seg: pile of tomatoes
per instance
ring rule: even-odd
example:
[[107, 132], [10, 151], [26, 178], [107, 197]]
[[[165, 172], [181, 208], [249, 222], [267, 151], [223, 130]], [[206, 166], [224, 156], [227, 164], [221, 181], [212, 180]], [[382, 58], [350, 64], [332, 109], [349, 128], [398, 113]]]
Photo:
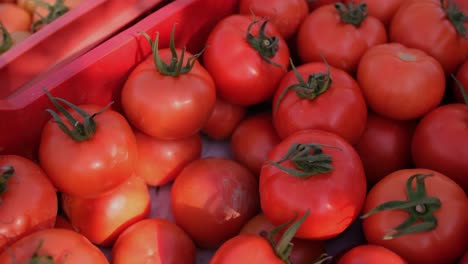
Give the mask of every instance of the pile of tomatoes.
[[[172, 30], [170, 48], [159, 48], [159, 34], [145, 35], [153, 54], [133, 69], [122, 88], [119, 102], [105, 106], [76, 105], [44, 90], [54, 107], [47, 110], [52, 117], [43, 129], [36, 162], [14, 155], [0, 155], [0, 238], [0, 263], [20, 263], [53, 260], [57, 263], [105, 263], [109, 261], [99, 248], [109, 248], [111, 263], [195, 263], [197, 248], [214, 250], [210, 263], [383, 263], [468, 263], [468, 2], [463, 0], [362, 0], [358, 1], [240, 0], [238, 12], [220, 20], [210, 32], [203, 50], [196, 54], [174, 46], [177, 24]], [[336, 257], [325, 254], [324, 241], [338, 236], [357, 220], [361, 220], [367, 244], [350, 248]], [[170, 205], [173, 221], [148, 216], [153, 205], [150, 192], [171, 184]], [[229, 143], [231, 157], [202, 156], [203, 140]]]
[[0, 54], [5, 52], [15, 45], [23, 41], [32, 34], [38, 31], [46, 25], [51, 23], [56, 19], [77, 6], [82, 0], [0, 0]]

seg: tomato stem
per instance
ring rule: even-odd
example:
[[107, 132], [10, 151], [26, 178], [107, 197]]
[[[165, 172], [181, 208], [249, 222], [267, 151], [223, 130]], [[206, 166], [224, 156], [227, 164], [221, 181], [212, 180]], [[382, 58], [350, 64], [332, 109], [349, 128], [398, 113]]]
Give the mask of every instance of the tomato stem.
[[11, 48], [12, 45], [13, 47], [13, 40], [10, 33], [8, 31], [1, 21], [0, 22], [0, 28], [2, 36], [2, 42], [0, 46], [0, 54], [4, 53], [5, 52]]
[[[293, 246], [291, 242], [295, 235], [297, 231], [310, 213], [310, 209], [305, 212], [305, 214], [299, 220], [295, 221], [297, 217], [297, 212], [294, 218], [285, 223], [278, 226], [271, 230], [269, 234], [268, 239], [270, 243], [275, 250], [276, 254], [284, 263], [288, 264], [292, 264], [289, 258], [291, 254]], [[290, 226], [283, 234], [278, 243], [275, 244], [274, 237], [277, 233], [285, 229], [288, 226]]]
[[148, 34], [144, 32], [139, 32], [147, 39], [150, 44], [152, 50], [153, 56], [154, 65], [162, 75], [164, 75], [176, 77], [182, 74], [188, 73], [192, 69], [195, 64], [197, 59], [201, 56], [205, 49], [189, 58], [184, 66], [184, 58], [186, 50], [186, 46], [182, 48], [180, 59], [179, 60], [175, 45], [175, 25], [174, 25], [171, 32], [169, 47], [172, 55], [171, 62], [170, 64], [166, 64], [159, 56], [159, 32], [156, 33], [156, 37], [154, 42]]
[[282, 66], [270, 60], [270, 58], [273, 58], [276, 54], [279, 48], [279, 38], [275, 36], [270, 37], [265, 34], [265, 28], [268, 21], [266, 18], [260, 27], [259, 32], [257, 36], [251, 35], [251, 29], [253, 26], [261, 21], [261, 19], [254, 19], [249, 25], [247, 29], [247, 33], [246, 38], [251, 47], [252, 47], [259, 53], [263, 60], [272, 65], [283, 68]]
[[360, 27], [361, 23], [368, 17], [368, 11], [366, 3], [355, 4], [351, 2], [346, 5], [344, 3], [338, 2], [339, 3], [335, 3], [335, 7], [339, 14], [342, 22], [347, 24], [351, 24], [357, 27]]
[[462, 36], [463, 38], [468, 39], [468, 31], [464, 24], [466, 22], [468, 22], [468, 16], [464, 14], [462, 10], [461, 10], [456, 2], [452, 0], [440, 0], [442, 8], [444, 9], [449, 19], [454, 26], [458, 33], [458, 34]]
[[327, 68], [327, 72], [325, 73], [320, 72], [309, 74], [307, 82], [305, 81], [297, 70], [290, 57], [290, 63], [293, 71], [298, 81], [298, 83], [290, 85], [283, 90], [277, 100], [274, 111], [277, 111], [281, 102], [286, 94], [290, 90], [294, 90], [297, 96], [303, 99], [312, 100], [324, 93], [328, 90], [331, 85], [332, 81], [330, 74], [330, 67], [328, 63], [322, 54], [320, 54]]
[[[333, 170], [332, 161], [332, 156], [327, 154], [323, 153], [322, 147], [340, 149], [335, 147], [321, 144], [313, 143], [307, 143], [303, 144], [299, 143], [295, 143], [291, 145], [291, 146], [286, 155], [280, 160], [275, 162], [271, 161], [269, 165], [274, 166], [287, 173], [296, 177], [303, 178], [307, 178], [317, 174], [321, 174], [330, 172]], [[289, 168], [280, 164], [286, 161], [289, 161], [293, 164], [295, 168]]]
[[461, 82], [452, 74], [451, 75], [451, 76], [454, 80], [459, 88], [464, 100], [464, 102], [467, 106], [468, 104], [468, 95]]
[[[27, 263], [30, 264], [56, 264], [56, 262], [54, 261], [52, 256], [44, 254], [45, 255], [39, 255], [39, 252], [43, 244], [43, 240], [40, 240], [30, 259], [29, 259]], [[16, 260], [16, 256], [10, 252], [12, 258], [12, 262], [15, 264], [19, 264], [20, 263]], [[64, 260], [60, 263], [63, 264], [65, 263], [65, 260]]]
[[56, 0], [54, 4], [52, 5], [41, 0], [33, 0], [36, 4], [44, 7], [49, 10], [48, 11], [47, 15], [42, 17], [37, 21], [33, 23], [32, 24], [30, 30], [33, 33], [37, 31], [40, 26], [44, 25], [49, 24], [59, 17], [63, 15], [70, 10], [69, 9], [64, 3], [64, 0]]
[[[7, 183], [8, 181], [14, 173], [15, 172], [14, 168], [10, 165], [6, 165], [0, 168], [0, 196], [4, 194], [7, 190]], [[2, 201], [0, 197], [0, 204], [1, 202]]]
[[[113, 101], [99, 111], [90, 115], [86, 112], [70, 102], [61, 98], [54, 97], [45, 89], [43, 89], [46, 94], [51, 101], [61, 113], [65, 116], [68, 121], [73, 128], [71, 131], [59, 115], [54, 111], [50, 109], [46, 109], [52, 116], [54, 120], [62, 131], [75, 141], [79, 142], [91, 139], [96, 131], [97, 125], [94, 119], [94, 117], [100, 114], [108, 109], [113, 103]], [[64, 103], [75, 111], [79, 114], [84, 118], [84, 122], [82, 123], [75, 119], [59, 102]]]
[[[415, 174], [408, 179], [406, 185], [406, 189], [408, 200], [404, 201], [389, 201], [379, 205], [368, 212], [361, 217], [363, 219], [368, 217], [376, 213], [386, 210], [403, 210], [409, 213], [408, 218], [402, 223], [385, 234], [383, 238], [385, 240], [393, 239], [407, 234], [430, 231], [437, 227], [437, 220], [433, 213], [441, 207], [441, 202], [439, 198], [426, 196], [425, 178], [432, 176], [432, 174]], [[414, 180], [416, 180], [415, 189], [413, 190], [412, 186]]]

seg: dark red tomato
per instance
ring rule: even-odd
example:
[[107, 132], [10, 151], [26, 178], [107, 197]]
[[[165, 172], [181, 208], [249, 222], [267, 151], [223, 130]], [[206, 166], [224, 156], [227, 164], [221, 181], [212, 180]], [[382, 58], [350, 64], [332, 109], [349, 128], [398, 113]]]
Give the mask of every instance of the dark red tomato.
[[[323, 241], [306, 240], [294, 238], [290, 241], [293, 245], [292, 251], [290, 257], [291, 262], [294, 264], [310, 264], [314, 263], [314, 261], [319, 259], [325, 252], [324, 244]], [[264, 237], [276, 227], [270, 223], [263, 213], [260, 213], [248, 221], [243, 227], [240, 232], [240, 234], [256, 234]], [[275, 237], [275, 241], [277, 244], [281, 237], [282, 233], [280, 231]]]
[[261, 167], [266, 160], [269, 153], [280, 141], [280, 139], [276, 132], [275, 128], [273, 126], [271, 113], [267, 112], [263, 113], [260, 113], [250, 116], [241, 122], [235, 130], [231, 138], [230, 145], [234, 159], [247, 167], [258, 177], [260, 172]]
[[30, 160], [20, 156], [10, 155], [0, 155], [0, 252], [19, 239], [36, 231], [53, 227], [57, 213], [57, 201], [56, 190], [47, 176], [39, 166]]
[[412, 167], [411, 150], [411, 145], [413, 133], [416, 122], [410, 121], [400, 121], [389, 119], [373, 113], [369, 113], [366, 128], [355, 148], [360, 157], [364, 167], [369, 188], [388, 174], [397, 170], [408, 168]]
[[268, 240], [260, 236], [252, 234], [242, 234], [234, 237], [222, 244], [220, 248], [219, 247], [210, 261], [209, 264], [227, 264], [250, 263], [285, 264], [281, 259], [277, 257], [276, 253]]
[[468, 130], [467, 126], [468, 122], [468, 105], [462, 104], [448, 104], [435, 109], [427, 114], [418, 124], [414, 133], [411, 149], [414, 162], [417, 167], [426, 168], [440, 172], [454, 180], [468, 193]]
[[202, 132], [212, 139], [217, 140], [223, 140], [229, 138], [241, 120], [245, 117], [247, 110], [245, 107], [237, 105], [232, 104], [228, 102], [223, 99], [218, 97], [213, 111], [210, 117], [202, 128]]
[[6, 250], [0, 253], [0, 263], [5, 264], [32, 263], [55, 263], [78, 264], [88, 263], [91, 264], [107, 264], [109, 263], [102, 251], [88, 240], [82, 235], [74, 231], [67, 229], [61, 229], [51, 228], [35, 232], [17, 241]]
[[368, 13], [365, 4], [358, 4], [350, 3], [349, 5], [341, 4], [323, 6], [310, 13], [301, 25], [298, 32], [297, 39], [297, 46], [299, 57], [303, 63], [321, 61], [324, 56], [330, 65], [350, 73], [354, 73], [362, 56], [370, 47], [387, 42], [387, 36], [385, 27], [382, 22]]
[[313, 63], [308, 63], [297, 67], [297, 71], [303, 80], [299, 81], [294, 71], [288, 72], [281, 81], [276, 91], [273, 101], [273, 123], [280, 137], [284, 138], [298, 131], [306, 129], [319, 129], [335, 133], [342, 137], [352, 144], [356, 144], [365, 128], [367, 116], [367, 108], [361, 90], [353, 77], [344, 71], [331, 66], [328, 69], [326, 63], [317, 62]]
[[239, 12], [242, 14], [251, 15], [252, 13], [259, 17], [264, 16], [271, 19], [270, 21], [275, 25], [279, 32], [285, 39], [289, 39], [296, 34], [298, 28], [309, 12], [308, 6], [306, 0], [290, 0], [286, 1], [282, 0], [241, 0], [239, 4]]
[[56, 220], [55, 218], [55, 223], [54, 228], [59, 228], [68, 229], [74, 231], [76, 231], [74, 227], [71, 224], [65, 217], [61, 215], [57, 215]]
[[252, 105], [269, 100], [273, 94], [277, 84], [285, 73], [289, 63], [289, 50], [287, 44], [276, 28], [265, 20], [254, 20], [251, 16], [236, 14], [223, 18], [212, 30], [206, 42], [207, 48], [203, 55], [204, 65], [214, 79], [218, 95], [230, 103], [245, 106]]
[[[153, 53], [158, 56], [150, 56], [134, 69], [126, 81], [121, 93], [122, 106], [127, 118], [136, 128], [150, 136], [167, 140], [182, 139], [196, 134], [201, 129], [208, 119], [215, 105], [216, 91], [213, 80], [210, 75], [198, 61], [193, 61], [193, 65], [186, 62], [193, 59], [193, 55], [186, 51], [181, 61], [183, 50], [166, 48], [158, 51], [157, 46], [152, 45]], [[166, 67], [161, 65], [170, 62]]]
[[259, 184], [261, 207], [268, 220], [275, 225], [282, 224], [294, 218], [295, 214], [302, 217], [309, 208], [311, 213], [305, 220], [297, 232], [296, 237], [306, 239], [327, 239], [336, 236], [342, 232], [356, 219], [362, 208], [366, 193], [366, 180], [362, 164], [358, 155], [352, 146], [338, 135], [320, 130], [303, 130], [286, 138], [271, 151], [265, 164], [261, 171]]
[[222, 158], [211, 157], [197, 160], [187, 165], [175, 180], [171, 192], [171, 207], [176, 223], [185, 230], [198, 246], [205, 248], [215, 248], [238, 233], [244, 224], [257, 213], [259, 208], [258, 185], [254, 175], [246, 168], [235, 161]]
[[413, 48], [421, 49], [439, 61], [444, 69], [446, 73], [453, 73], [457, 68], [468, 56], [468, 34], [466, 30], [468, 23], [466, 19], [468, 14], [468, 9], [460, 10], [454, 1], [428, 0], [414, 0], [402, 5], [395, 14], [390, 25], [390, 40], [404, 45]]
[[457, 3], [461, 10], [465, 10], [465, 13], [467, 9], [468, 11], [468, 2], [464, 0], [452, 0]]
[[[59, 191], [75, 196], [84, 197], [95, 197], [111, 190], [124, 182], [133, 174], [137, 158], [137, 148], [135, 136], [130, 126], [125, 118], [117, 112], [108, 109], [93, 118], [95, 124], [93, 129], [91, 124], [86, 130], [81, 128], [81, 132], [94, 130], [94, 133], [75, 133], [74, 139], [65, 133], [53, 119], [49, 120], [43, 128], [39, 149], [39, 158], [41, 166]], [[89, 115], [102, 111], [101, 107], [94, 105], [86, 105], [79, 107]], [[86, 122], [84, 117], [74, 111], [70, 112], [77, 121], [84, 123], [92, 124], [94, 122]], [[66, 122], [65, 126], [71, 129], [72, 125]], [[60, 114], [61, 118], [66, 120], [64, 116]], [[74, 131], [80, 131], [76, 127]]]
[[381, 246], [373, 245], [362, 245], [354, 248], [347, 252], [338, 260], [337, 264], [391, 264], [407, 264], [407, 262], [401, 257], [392, 251]]
[[175, 179], [185, 165], [196, 159], [200, 158], [202, 149], [202, 141], [200, 136], [198, 133], [186, 138], [174, 140], [163, 140], [152, 137], [135, 130], [135, 134], [138, 147], [138, 159], [135, 171], [136, 175], [143, 178], [149, 186], [161, 186], [170, 182]]
[[372, 47], [363, 56], [358, 67], [357, 75], [357, 79], [365, 97], [368, 105], [374, 112], [391, 119], [400, 120], [409, 120], [419, 118], [439, 105], [444, 95], [445, 89], [445, 74], [439, 62], [421, 50], [409, 48], [397, 43], [390, 43]]
[[402, 4], [406, 2], [405, 0], [384, 0], [386, 1], [378, 0], [357, 0], [359, 1], [352, 0], [348, 0], [348, 2], [361, 3], [365, 3], [367, 7], [369, 14], [370, 15], [380, 20], [385, 25], [389, 25], [394, 15]]
[[84, 198], [74, 197], [64, 194], [62, 196], [62, 207], [70, 222], [75, 228], [79, 232], [89, 239], [93, 243], [98, 245], [109, 246], [116, 240], [118, 235], [130, 225], [148, 216], [150, 209], [150, 196], [147, 186], [142, 178], [135, 176], [131, 176], [127, 181], [110, 192], [95, 198]]
[[[468, 60], [466, 60], [460, 67], [457, 72], [455, 77], [460, 83], [466, 92], [468, 93]], [[464, 99], [462, 93], [460, 89], [461, 89], [457, 83], [458, 82], [453, 82], [453, 86], [452, 87], [454, 95], [455, 93], [455, 98], [456, 102], [460, 103], [464, 103]]]
[[[367, 196], [364, 211], [363, 230], [368, 243], [382, 246], [394, 252], [412, 264], [432, 264], [453, 263], [466, 251], [468, 244], [468, 199], [462, 188], [449, 178], [435, 171], [424, 169], [407, 169], [394, 172], [386, 176], [371, 189]], [[388, 209], [379, 211], [373, 210], [378, 206]], [[402, 209], [390, 209], [400, 205]], [[405, 222], [407, 224], [399, 226]]]
[[468, 264], [468, 251], [466, 251], [466, 252], [459, 262], [457, 263], [460, 264]]
[[144, 263], [191, 264], [195, 264], [196, 247], [190, 238], [180, 227], [173, 223], [163, 219], [146, 219], [138, 222], [129, 227], [124, 231], [120, 235], [112, 248], [111, 258], [113, 264]]

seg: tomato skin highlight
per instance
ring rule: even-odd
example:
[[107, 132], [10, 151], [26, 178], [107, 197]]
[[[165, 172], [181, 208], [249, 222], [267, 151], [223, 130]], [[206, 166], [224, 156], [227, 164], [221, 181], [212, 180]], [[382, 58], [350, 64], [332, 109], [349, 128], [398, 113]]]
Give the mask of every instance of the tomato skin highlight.
[[327, 5], [318, 8], [308, 15], [298, 30], [297, 50], [302, 63], [322, 61], [322, 55], [330, 65], [352, 74], [356, 71], [357, 66], [362, 56], [370, 47], [387, 42], [387, 36], [385, 28], [382, 22], [371, 15], [366, 17], [359, 26], [342, 22], [341, 17], [334, 5]]
[[173, 223], [163, 219], [157, 219], [153, 218], [139, 221], [128, 228], [120, 234], [112, 249], [111, 255], [112, 263], [116, 264], [139, 263], [165, 263], [176, 264], [180, 263], [193, 264], [195, 263], [196, 248], [193, 242], [190, 238], [180, 227]]
[[171, 192], [171, 207], [176, 223], [184, 229], [197, 245], [203, 248], [214, 248], [237, 234], [245, 223], [258, 212], [259, 207], [258, 194], [258, 185], [254, 175], [246, 168], [235, 161], [223, 158], [210, 157], [197, 160], [187, 165], [175, 180]]
[[[215, 87], [211, 76], [200, 63], [196, 62], [190, 71], [176, 77], [164, 75], [158, 71], [154, 64], [153, 56], [149, 56], [132, 71], [126, 81], [121, 93], [122, 106], [126, 116], [132, 125], [147, 135], [166, 140], [173, 140], [186, 138], [198, 133], [209, 118], [215, 105], [216, 95]], [[170, 49], [160, 49], [159, 54], [163, 62], [170, 62], [172, 55]], [[191, 56], [190, 52], [185, 52], [184, 66], [186, 60]], [[177, 54], [181, 55], [181, 49], [176, 49]]]
[[[310, 208], [310, 214], [302, 224], [295, 236], [296, 238], [322, 240], [332, 238], [343, 232], [358, 216], [363, 206], [366, 193], [366, 181], [362, 164], [353, 147], [342, 138], [335, 134], [319, 130], [302, 130], [286, 138], [271, 151], [265, 165], [269, 165], [269, 161], [277, 161], [283, 158], [293, 144], [298, 143], [313, 143], [331, 146], [322, 148], [323, 153], [331, 155], [333, 170], [328, 173], [318, 174], [305, 178], [296, 177], [289, 174], [272, 165], [264, 166], [261, 171], [259, 184], [261, 207], [265, 215], [272, 224], [277, 225], [284, 223], [293, 218], [297, 212], [299, 218]], [[287, 160], [283, 165], [289, 168], [294, 168], [292, 162]]]
[[414, 133], [411, 149], [412, 156], [415, 164], [418, 167], [431, 169], [442, 173], [456, 182], [468, 193], [468, 176], [466, 172], [468, 171], [468, 131], [467, 127], [468, 113], [468, 105], [460, 104], [448, 104], [439, 107], [428, 113], [418, 124]]
[[256, 263], [283, 264], [285, 263], [277, 257], [271, 245], [266, 239], [254, 234], [242, 234], [234, 237], [224, 243], [215, 253], [209, 263], [214, 264]]
[[389, 43], [375, 46], [369, 49], [362, 58], [359, 64], [357, 74], [357, 80], [362, 90], [368, 106], [376, 113], [388, 118], [398, 120], [408, 120], [417, 119], [436, 107], [441, 103], [445, 90], [445, 74], [439, 62], [428, 54], [420, 50], [407, 47], [397, 43]]
[[[107, 110], [93, 118], [97, 124], [96, 132], [91, 139], [77, 143], [64, 133], [52, 119], [47, 122], [42, 131], [39, 149], [39, 160], [41, 166], [58, 190], [73, 196], [86, 197], [95, 197], [111, 190], [127, 180], [133, 173], [137, 157], [137, 150], [136, 139], [130, 126], [122, 115], [112, 110]], [[94, 105], [85, 105], [79, 107], [90, 114], [100, 111], [101, 107]], [[74, 111], [70, 113], [79, 121], [83, 123], [83, 118]]]
[[338, 261], [337, 264], [377, 264], [375, 263], [384, 264], [408, 264], [405, 260], [395, 253], [381, 246], [371, 245], [362, 245], [354, 248], [345, 253]]
[[187, 138], [176, 140], [161, 140], [147, 135], [139, 131], [134, 130], [138, 148], [138, 159], [135, 171], [136, 175], [143, 178], [149, 186], [161, 186], [174, 180], [183, 168], [186, 165], [192, 161], [200, 158], [202, 149], [202, 141], [200, 135], [196, 134]]
[[[439, 61], [444, 69], [445, 73], [453, 73], [460, 64], [468, 57], [468, 39], [466, 39], [458, 33], [455, 27], [450, 21], [439, 0], [417, 0], [415, 1], [409, 1], [400, 7], [394, 16], [390, 25], [389, 35], [391, 42], [397, 42], [409, 47], [420, 49], [424, 51]], [[463, 25], [468, 28], [468, 23], [464, 21]], [[464, 9], [464, 14], [468, 14], [468, 9]]]
[[[273, 122], [275, 128], [280, 138], [284, 138], [298, 131], [308, 129], [319, 129], [338, 134], [352, 144], [357, 143], [366, 126], [367, 114], [367, 110], [366, 103], [360, 88], [355, 80], [347, 73], [340, 69], [330, 66], [330, 74], [332, 81], [328, 89], [323, 93], [311, 100], [299, 97], [293, 89], [288, 90], [283, 98], [280, 97], [283, 91], [291, 85], [299, 83], [293, 71], [289, 71], [282, 79], [275, 93], [272, 104]], [[321, 62], [312, 62], [295, 67], [304, 80], [307, 80], [309, 75], [315, 73], [327, 73], [327, 65]]]
[[429, 231], [405, 235], [389, 240], [382, 239], [385, 234], [399, 225], [408, 218], [408, 213], [402, 210], [389, 210], [376, 213], [364, 219], [362, 223], [365, 236], [369, 243], [382, 246], [391, 250], [412, 264], [422, 263], [433, 264], [452, 263], [466, 251], [468, 242], [468, 199], [462, 188], [452, 180], [440, 173], [426, 169], [407, 169], [394, 172], [386, 176], [372, 188], [368, 194], [363, 212], [367, 213], [371, 209], [387, 201], [402, 200], [407, 200], [406, 183], [409, 177], [416, 174], [433, 174], [425, 179], [426, 192], [428, 197], [437, 197], [441, 202], [441, 207], [433, 213], [437, 220], [437, 225], [435, 229]]
[[[209, 35], [206, 43], [207, 48], [203, 55], [203, 61], [206, 68], [213, 78], [216, 85], [217, 93], [223, 99], [233, 104], [244, 106], [248, 106], [260, 103], [269, 100], [273, 94], [277, 84], [285, 73], [289, 65], [289, 49], [286, 42], [280, 35], [277, 29], [271, 23], [267, 23], [265, 27], [265, 34], [269, 36], [274, 36], [278, 37], [278, 49], [273, 58], [269, 58], [271, 62], [278, 64], [280, 67], [270, 64], [260, 56], [259, 52], [250, 45], [246, 38], [248, 26], [253, 22], [252, 17], [245, 15], [235, 14], [224, 18], [214, 27]], [[257, 36], [261, 22], [252, 27], [251, 34]]]
[[14, 155], [0, 155], [0, 167], [7, 166], [12, 166], [14, 171], [6, 183], [6, 191], [0, 194], [0, 252], [13, 243], [25, 236], [37, 231], [53, 227], [58, 209], [58, 205], [55, 187], [41, 168], [32, 161], [23, 157]]

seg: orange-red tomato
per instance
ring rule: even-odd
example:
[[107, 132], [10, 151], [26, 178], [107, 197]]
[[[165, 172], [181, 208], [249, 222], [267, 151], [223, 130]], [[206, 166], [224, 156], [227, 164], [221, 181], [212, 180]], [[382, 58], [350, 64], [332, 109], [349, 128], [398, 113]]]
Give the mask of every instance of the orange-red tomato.
[[[5, 251], [0, 254], [0, 263], [5, 264], [30, 263], [38, 263], [38, 258], [43, 261], [51, 258], [54, 263], [79, 264], [89, 263], [90, 264], [107, 264], [109, 263], [102, 251], [94, 245], [82, 235], [74, 231], [67, 229], [60, 229], [52, 228], [35, 232], [17, 241], [13, 244]], [[35, 262], [30, 259], [35, 256]]]
[[199, 158], [202, 151], [202, 141], [199, 134], [195, 134], [192, 136], [186, 138], [174, 140], [162, 140], [147, 135], [139, 131], [135, 130], [135, 134], [138, 148], [138, 159], [135, 171], [136, 175], [143, 178], [149, 186], [160, 186], [168, 183], [175, 179], [182, 169], [190, 162]]
[[248, 168], [258, 177], [263, 164], [267, 159], [269, 152], [281, 141], [272, 123], [272, 116], [270, 112], [266, 112], [260, 113], [248, 117], [241, 122], [235, 130], [231, 138], [230, 145], [234, 159], [246, 166]]
[[[406, 169], [394, 172], [386, 176], [372, 188], [368, 194], [363, 212], [367, 214], [372, 209], [386, 202], [393, 201], [408, 201], [410, 196], [416, 206], [407, 205], [407, 210], [399, 209], [379, 211], [368, 216], [363, 221], [363, 228], [366, 239], [369, 243], [382, 246], [391, 250], [412, 264], [426, 263], [430, 264], [454, 263], [468, 248], [468, 199], [463, 189], [452, 180], [444, 175], [428, 169]], [[405, 232], [404, 227], [400, 230], [396, 228], [405, 221], [409, 222], [407, 226], [412, 227], [425, 221], [426, 227], [434, 229], [426, 229], [426, 231], [398, 235], [400, 231]], [[416, 175], [421, 176], [414, 177], [411, 183], [407, 181]], [[433, 175], [423, 178], [422, 175]], [[410, 218], [410, 211], [414, 218]], [[424, 198], [427, 202], [422, 202]], [[414, 219], [413, 223], [409, 220]]]
[[397, 43], [385, 44], [372, 47], [363, 56], [358, 67], [357, 75], [357, 79], [365, 97], [368, 105], [374, 112], [391, 119], [400, 120], [409, 120], [419, 118], [439, 105], [444, 95], [445, 89], [445, 75], [443, 69], [438, 61], [421, 50], [409, 48]]
[[176, 223], [185, 230], [198, 246], [205, 248], [214, 248], [237, 234], [245, 223], [259, 211], [258, 186], [255, 176], [246, 168], [235, 161], [223, 158], [210, 157], [197, 160], [187, 165], [175, 180], [171, 192], [171, 207]]
[[401, 257], [392, 251], [384, 247], [375, 245], [362, 245], [351, 249], [342, 256], [338, 260], [337, 264], [399, 264], [407, 264], [407, 262]]
[[1, 21], [9, 33], [20, 31], [29, 31], [31, 23], [31, 18], [29, 13], [15, 4], [11, 3], [0, 3], [0, 23]]
[[190, 238], [180, 227], [173, 223], [162, 219], [146, 219], [138, 222], [129, 227], [124, 231], [120, 235], [112, 248], [111, 258], [113, 264], [144, 263], [195, 264], [196, 247]]
[[232, 104], [228, 102], [223, 99], [218, 97], [216, 100], [216, 103], [212, 113], [211, 113], [210, 117], [204, 125], [201, 131], [210, 138], [216, 140], [221, 140], [229, 138], [239, 123], [245, 116], [247, 111], [246, 107], [241, 106]]
[[253, 13], [256, 16], [264, 16], [270, 19], [271, 22], [275, 25], [279, 32], [285, 39], [289, 39], [295, 35], [299, 26], [307, 15], [309, 11], [306, 0], [290, 0], [286, 1], [282, 0], [241, 0], [239, 3], [239, 13], [249, 15]]
[[391, 42], [400, 43], [411, 48], [416, 48], [424, 51], [439, 61], [446, 73], [453, 73], [457, 68], [468, 56], [468, 34], [462, 30], [468, 27], [468, 23], [466, 17], [468, 13], [468, 9], [456, 10], [454, 1], [428, 0], [412, 0], [402, 5], [398, 10], [391, 21], [389, 33]]
[[[52, 118], [43, 127], [39, 149], [39, 156], [40, 164], [59, 191], [73, 196], [84, 197], [95, 197], [111, 190], [127, 180], [134, 172], [134, 168], [137, 158], [137, 146], [135, 137], [131, 127], [123, 116], [115, 111], [108, 109], [94, 117], [96, 125], [95, 133], [88, 140], [76, 141], [62, 131]], [[101, 110], [101, 106], [93, 105], [85, 105], [80, 108], [90, 115]], [[84, 118], [75, 111], [70, 112], [76, 120], [83, 123]], [[66, 120], [63, 114], [59, 114], [63, 120]], [[71, 128], [69, 123], [64, 124]]]
[[19, 239], [38, 230], [54, 227], [58, 206], [57, 200], [56, 190], [44, 172], [38, 165], [27, 159], [20, 156], [8, 155], [2, 155], [0, 158], [0, 252]]
[[133, 223], [145, 218], [149, 215], [150, 207], [150, 196], [147, 186], [142, 178], [136, 176], [132, 176], [125, 182], [111, 191], [95, 198], [82, 198], [62, 194], [62, 207], [70, 222], [74, 226], [76, 230], [82, 234], [95, 244], [106, 246], [111, 245], [117, 238], [120, 233]]
[[354, 73], [360, 60], [363, 55], [370, 47], [387, 42], [387, 36], [385, 28], [382, 22], [371, 15], [365, 16], [367, 12], [363, 4], [353, 4], [351, 8], [343, 5], [329, 5], [323, 6], [315, 10], [306, 17], [299, 29], [297, 37], [297, 48], [299, 57], [303, 63], [322, 61], [323, 56], [330, 65], [350, 73]]
[[[83, 0], [63, 0], [63, 6], [61, 7], [57, 6], [57, 0], [41, 0], [41, 1], [50, 5], [56, 8], [51, 14], [50, 10], [42, 5], [38, 4], [33, 0], [18, 0], [18, 5], [33, 14], [33, 23], [38, 21], [47, 17], [47, 18], [44, 24], [48, 24], [52, 22], [60, 16], [69, 11], [77, 7]], [[60, 9], [64, 10], [61, 12], [56, 12]], [[65, 9], [62, 9], [64, 5]]]

